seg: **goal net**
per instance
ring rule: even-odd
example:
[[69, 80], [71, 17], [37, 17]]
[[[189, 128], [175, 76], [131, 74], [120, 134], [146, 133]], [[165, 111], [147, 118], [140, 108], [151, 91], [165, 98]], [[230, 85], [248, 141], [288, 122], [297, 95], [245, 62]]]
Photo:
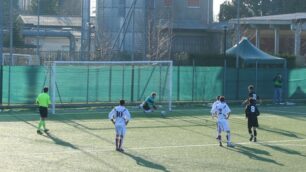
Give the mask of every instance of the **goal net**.
[[171, 111], [172, 83], [172, 61], [56, 61], [47, 63], [48, 70], [50, 94], [52, 103], [52, 113], [55, 113], [56, 107], [59, 105], [64, 104], [81, 105], [93, 105], [101, 103], [118, 103], [121, 98], [127, 101], [127, 105], [135, 105], [139, 104], [148, 96], [153, 92], [157, 92], [157, 96], [155, 99], [156, 105], [162, 105], [163, 109]]
[[13, 53], [11, 59], [11, 55], [8, 53], [3, 53], [2, 64], [5, 65], [19, 66], [32, 65], [40, 65], [40, 61], [39, 57], [35, 55], [25, 54], [19, 54]]

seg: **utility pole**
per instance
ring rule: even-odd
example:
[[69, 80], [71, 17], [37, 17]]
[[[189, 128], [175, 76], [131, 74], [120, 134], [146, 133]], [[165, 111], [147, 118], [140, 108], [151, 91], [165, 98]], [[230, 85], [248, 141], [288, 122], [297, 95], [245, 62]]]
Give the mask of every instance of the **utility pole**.
[[[91, 36], [90, 33], [90, 0], [82, 0], [82, 23], [81, 40], [81, 60], [86, 60], [85, 57], [87, 57], [88, 58], [90, 49], [89, 45], [90, 37]], [[88, 60], [90, 59], [86, 59]]]
[[40, 25], [40, 0], [37, 0], [37, 30], [36, 43], [36, 47], [37, 45], [36, 50], [36, 55], [39, 59], [40, 57], [40, 52], [39, 54], [40, 48], [39, 50], [40, 46], [40, 39], [39, 41], [40, 37], [39, 39]]

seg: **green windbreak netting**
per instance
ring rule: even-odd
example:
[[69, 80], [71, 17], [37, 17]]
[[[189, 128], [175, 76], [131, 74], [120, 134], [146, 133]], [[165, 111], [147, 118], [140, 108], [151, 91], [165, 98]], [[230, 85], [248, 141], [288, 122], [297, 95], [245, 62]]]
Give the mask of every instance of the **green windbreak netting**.
[[134, 66], [126, 64], [125, 65], [119, 64], [75, 64], [71, 65], [67, 64], [56, 64], [55, 74], [56, 94], [56, 103], [77, 103], [100, 102], [116, 102], [121, 99], [125, 99], [129, 101], [142, 101], [154, 91], [158, 93], [157, 101], [169, 101], [170, 97], [169, 94], [170, 90], [169, 81], [169, 66], [161, 64], [153, 65], [134, 65]]
[[[167, 101], [170, 89], [168, 84], [169, 76], [168, 66], [160, 66], [158, 65], [154, 67], [142, 66], [135, 66], [133, 75], [131, 66], [92, 66], [74, 67], [70, 68], [58, 66], [56, 69], [56, 99], [57, 103], [116, 102], [122, 98], [131, 101], [142, 101], [153, 91], [158, 93], [157, 101]], [[264, 99], [272, 99], [273, 95], [273, 78], [277, 73], [281, 73], [284, 77], [288, 76], [288, 82], [284, 79], [284, 96], [293, 99], [305, 99], [306, 77], [306, 69], [295, 69], [291, 70], [287, 73], [281, 68], [258, 68], [257, 73], [255, 68], [240, 69], [217, 67], [209, 67], [173, 66], [172, 83], [172, 101], [197, 101], [212, 100], [218, 95], [225, 95], [227, 99], [241, 100], [247, 97], [247, 85], [252, 84], [255, 86], [257, 94]], [[9, 67], [5, 65], [3, 76], [3, 104], [33, 104], [37, 95], [40, 93], [44, 85], [50, 86], [50, 72], [47, 67], [39, 66], [12, 66], [10, 69], [10, 83], [9, 80]]]
[[294, 99], [305, 99], [306, 97], [306, 69], [294, 69], [289, 72], [288, 92], [288, 97]]
[[[8, 66], [4, 66], [3, 71], [3, 103], [8, 103], [10, 100], [10, 103], [14, 104], [18, 103], [27, 104], [34, 104], [35, 102], [36, 97], [41, 91], [44, 85], [44, 82], [47, 78], [45, 74], [46, 74], [45, 68], [38, 66], [31, 66], [27, 67], [21, 66], [12, 66], [10, 69]], [[10, 72], [10, 77], [9, 75]]]
[[[279, 73], [283, 74], [285, 72], [283, 68], [272, 68], [274, 69], [266, 68], [258, 68], [256, 73], [256, 69], [256, 67], [252, 68], [232, 69], [227, 69], [226, 73], [225, 90], [225, 96], [229, 99], [237, 100], [241, 100], [247, 98], [248, 96], [248, 91], [247, 87], [250, 85], [254, 85], [256, 93], [258, 94], [260, 98], [265, 99], [272, 99], [273, 95], [273, 79], [276, 74]], [[286, 87], [286, 82], [284, 82], [284, 87]]]
[[220, 67], [188, 67], [173, 67], [173, 100], [178, 101], [200, 101], [213, 99], [217, 95], [222, 95], [223, 79], [223, 69]]

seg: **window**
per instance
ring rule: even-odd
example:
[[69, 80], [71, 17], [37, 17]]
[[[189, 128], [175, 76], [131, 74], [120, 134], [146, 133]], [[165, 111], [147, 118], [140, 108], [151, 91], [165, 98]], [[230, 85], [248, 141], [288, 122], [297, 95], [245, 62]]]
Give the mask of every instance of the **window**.
[[167, 6], [171, 6], [172, 4], [172, 0], [164, 0], [164, 5]]
[[198, 8], [200, 7], [200, 0], [187, 0], [187, 5], [188, 7], [192, 7], [195, 8], [193, 7]]

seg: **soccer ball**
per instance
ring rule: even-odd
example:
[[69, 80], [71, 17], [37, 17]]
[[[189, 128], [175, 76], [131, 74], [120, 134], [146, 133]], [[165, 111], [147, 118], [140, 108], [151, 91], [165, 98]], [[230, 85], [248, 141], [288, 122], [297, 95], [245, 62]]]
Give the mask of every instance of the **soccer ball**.
[[166, 113], [166, 111], [162, 111], [160, 112], [163, 117]]

